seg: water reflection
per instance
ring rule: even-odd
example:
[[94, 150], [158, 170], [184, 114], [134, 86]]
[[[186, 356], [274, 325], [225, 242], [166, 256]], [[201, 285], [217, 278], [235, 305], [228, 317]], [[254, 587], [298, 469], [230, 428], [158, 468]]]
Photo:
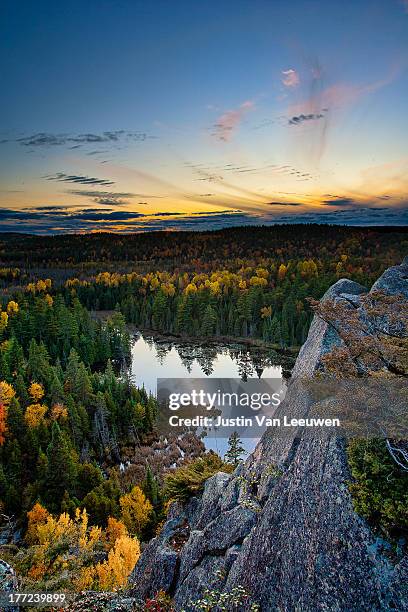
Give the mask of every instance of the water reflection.
[[[279, 364], [279, 356], [264, 348], [254, 347], [236, 343], [225, 344], [221, 343], [204, 345], [193, 342], [183, 342], [158, 339], [147, 336], [137, 335], [132, 350], [131, 378], [135, 385], [140, 387], [144, 386], [147, 391], [157, 395], [157, 378], [201, 378], [205, 377], [220, 378], [241, 378], [244, 382], [249, 378], [282, 378], [282, 368]], [[227, 448], [226, 438], [206, 437], [204, 441], [207, 448], [211, 448], [223, 455]], [[253, 439], [244, 439], [243, 444], [249, 452], [253, 449], [257, 441]]]
[[205, 346], [190, 342], [179, 342], [160, 340], [150, 337], [137, 336], [132, 349], [132, 364], [131, 369], [132, 381], [138, 386], [144, 386], [149, 393], [157, 394], [157, 378], [198, 378], [203, 377], [226, 378], [240, 378], [244, 381], [248, 378], [253, 377], [274, 378], [282, 376], [282, 368], [278, 363], [278, 356], [274, 355], [262, 348], [250, 347], [236, 343], [232, 344], [213, 344]]

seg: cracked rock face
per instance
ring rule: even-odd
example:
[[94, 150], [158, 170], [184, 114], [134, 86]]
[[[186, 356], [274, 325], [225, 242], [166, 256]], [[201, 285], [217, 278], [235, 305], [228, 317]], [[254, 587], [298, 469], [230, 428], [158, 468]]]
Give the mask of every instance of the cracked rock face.
[[[229, 591], [241, 584], [264, 611], [353, 611], [408, 610], [408, 558], [404, 558], [392, 565], [365, 521], [354, 513], [347, 485], [350, 476], [343, 442], [335, 437], [319, 439], [307, 433], [300, 436], [277, 436], [275, 430], [268, 429], [245, 464], [229, 475], [220, 473], [208, 480], [201, 498], [193, 498], [184, 507], [174, 503], [162, 532], [147, 545], [132, 575], [133, 592], [141, 597], [153, 596], [160, 588], [168, 591], [174, 598], [176, 610], [190, 610], [191, 602], [199, 600], [205, 588]], [[297, 417], [306, 415], [311, 408], [311, 400], [304, 394], [296, 393], [296, 379], [313, 375], [319, 367], [321, 357], [341, 342], [335, 331], [315, 316], [306, 342], [300, 351], [285, 400], [278, 409], [280, 413]], [[408, 296], [408, 258], [402, 264], [386, 271], [371, 289]], [[344, 278], [331, 287], [322, 299], [344, 300], [352, 308], [359, 308], [359, 297], [368, 290]], [[180, 533], [179, 546], [174, 546], [175, 537]]]

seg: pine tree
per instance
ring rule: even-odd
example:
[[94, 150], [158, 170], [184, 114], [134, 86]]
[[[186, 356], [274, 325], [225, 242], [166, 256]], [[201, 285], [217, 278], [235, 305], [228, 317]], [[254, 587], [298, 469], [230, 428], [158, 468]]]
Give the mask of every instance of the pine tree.
[[214, 335], [216, 328], [217, 318], [216, 313], [213, 307], [209, 303], [205, 310], [201, 326], [201, 331], [202, 335], [206, 336], [210, 336]]
[[74, 456], [73, 450], [69, 445], [67, 438], [61, 430], [56, 420], [52, 426], [52, 437], [47, 449], [48, 468], [46, 474], [47, 496], [50, 506], [55, 509], [59, 509], [59, 505], [65, 492], [71, 493], [75, 490], [78, 466]]
[[241, 440], [238, 433], [235, 430], [230, 436], [228, 440], [228, 450], [225, 454], [225, 460], [236, 468], [240, 464], [240, 459], [246, 452], [244, 448], [241, 443]]
[[154, 508], [158, 505], [159, 501], [159, 487], [156, 479], [149, 465], [148, 464], [146, 472], [146, 476], [143, 485], [143, 490], [146, 496], [152, 503]]

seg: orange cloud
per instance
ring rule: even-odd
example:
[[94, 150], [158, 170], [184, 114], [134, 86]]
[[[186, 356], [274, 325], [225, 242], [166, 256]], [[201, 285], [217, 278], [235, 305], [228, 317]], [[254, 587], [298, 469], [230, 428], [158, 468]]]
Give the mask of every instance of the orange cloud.
[[214, 126], [214, 135], [219, 141], [228, 142], [232, 137], [234, 133], [237, 129], [246, 113], [254, 108], [254, 102], [249, 100], [243, 103], [236, 109], [228, 111], [221, 115]]

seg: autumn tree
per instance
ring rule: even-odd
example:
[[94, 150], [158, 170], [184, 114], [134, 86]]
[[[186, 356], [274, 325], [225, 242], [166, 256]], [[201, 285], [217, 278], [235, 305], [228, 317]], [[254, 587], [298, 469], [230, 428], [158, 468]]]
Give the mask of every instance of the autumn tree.
[[138, 486], [134, 486], [130, 492], [122, 496], [119, 501], [121, 509], [121, 513], [123, 521], [127, 528], [129, 533], [138, 535], [142, 534], [149, 521], [152, 510], [152, 505], [143, 492]]
[[108, 553], [108, 558], [105, 562], [97, 564], [95, 568], [96, 588], [102, 591], [110, 591], [125, 587], [129, 577], [134, 567], [140, 556], [140, 548], [139, 541], [135, 538], [130, 537], [126, 535], [122, 535], [116, 540], [114, 545]]
[[30, 545], [38, 543], [38, 526], [45, 524], [50, 516], [49, 512], [39, 503], [37, 502], [33, 507], [27, 514], [28, 523], [27, 530], [25, 536], [25, 540], [28, 545]]
[[10, 403], [15, 395], [15, 391], [11, 385], [4, 381], [0, 381], [0, 447], [5, 441], [5, 436], [7, 429], [7, 413]]

